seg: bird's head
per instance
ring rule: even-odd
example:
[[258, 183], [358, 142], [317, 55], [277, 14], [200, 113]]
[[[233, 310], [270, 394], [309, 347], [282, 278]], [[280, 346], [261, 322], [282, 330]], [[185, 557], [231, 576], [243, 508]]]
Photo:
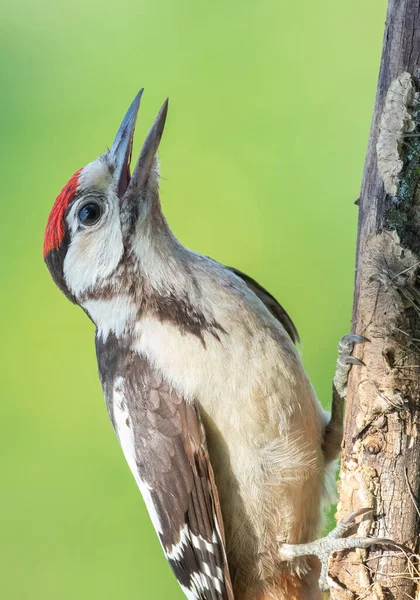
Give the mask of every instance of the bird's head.
[[142, 238], [147, 246], [151, 224], [158, 228], [165, 225], [158, 200], [158, 174], [156, 154], [165, 124], [168, 101], [163, 104], [145, 140], [138, 160], [130, 176], [130, 162], [135, 124], [143, 89], [135, 98], [123, 120], [110, 150], [74, 174], [59, 194], [49, 215], [44, 238], [44, 259], [56, 284], [72, 301], [82, 305], [87, 296], [94, 298], [112, 284], [116, 290], [122, 292], [121, 266], [131, 254], [134, 271], [136, 262], [134, 245], [139, 253]]

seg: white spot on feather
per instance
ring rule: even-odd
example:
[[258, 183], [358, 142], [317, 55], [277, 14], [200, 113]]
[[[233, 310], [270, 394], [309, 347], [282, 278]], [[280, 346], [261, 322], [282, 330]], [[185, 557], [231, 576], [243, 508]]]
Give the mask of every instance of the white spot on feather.
[[213, 584], [217, 591], [218, 591], [221, 595], [222, 591], [221, 583], [217, 577], [212, 577]]
[[184, 548], [187, 547], [190, 541], [190, 533], [187, 525], [185, 524], [180, 533], [180, 539], [178, 543], [173, 546], [171, 550], [165, 549], [165, 553], [168, 558], [174, 560], [181, 560], [184, 553]]
[[191, 534], [191, 540], [194, 547], [201, 550], [204, 549], [213, 554], [214, 554], [215, 550], [214, 549], [214, 545], [203, 538], [201, 535], [197, 536], [193, 534]]
[[181, 584], [180, 585], [180, 586], [183, 592], [187, 598], [189, 600], [197, 600], [199, 596], [198, 595], [195, 590], [193, 590]]
[[191, 575], [191, 580], [194, 584], [196, 586], [197, 590], [207, 590], [209, 589], [209, 585], [206, 577], [204, 573], [198, 572], [193, 572]]

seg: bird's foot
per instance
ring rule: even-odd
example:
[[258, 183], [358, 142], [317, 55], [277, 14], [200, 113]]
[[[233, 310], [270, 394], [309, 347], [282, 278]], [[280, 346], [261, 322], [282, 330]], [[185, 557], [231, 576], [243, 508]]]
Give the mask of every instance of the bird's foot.
[[327, 579], [328, 573], [328, 559], [332, 553], [349, 549], [366, 548], [373, 545], [380, 544], [389, 544], [396, 545], [393, 541], [385, 538], [371, 537], [342, 537], [350, 528], [354, 526], [356, 518], [373, 511], [369, 507], [355, 511], [340, 521], [335, 528], [325, 537], [308, 543], [298, 544], [281, 544], [279, 548], [280, 558], [286, 561], [290, 561], [298, 557], [312, 555], [317, 557], [321, 563], [321, 571], [319, 579], [319, 586], [322, 592], [328, 591]]
[[370, 342], [366, 337], [356, 334], [347, 334], [341, 338], [338, 347], [338, 357], [336, 365], [336, 370], [334, 378], [334, 388], [342, 399], [345, 399], [349, 371], [352, 365], [364, 366], [364, 363], [359, 359], [351, 355], [355, 344]]
[[364, 343], [370, 341], [363, 336], [355, 334], [347, 334], [341, 338], [338, 347], [338, 356], [333, 384], [331, 416], [329, 421], [325, 428], [323, 440], [323, 451], [326, 461], [329, 462], [336, 459], [340, 451], [343, 433], [343, 428], [344, 408], [346, 397], [348, 374], [352, 365], [364, 366], [364, 364], [361, 360], [351, 355], [355, 344]]

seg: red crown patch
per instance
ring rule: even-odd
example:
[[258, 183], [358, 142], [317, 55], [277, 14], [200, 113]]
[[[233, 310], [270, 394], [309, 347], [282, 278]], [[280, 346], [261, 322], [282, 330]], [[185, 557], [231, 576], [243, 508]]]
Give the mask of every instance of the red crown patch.
[[82, 169], [79, 169], [71, 178], [61, 191], [57, 198], [49, 215], [44, 237], [43, 254], [44, 258], [51, 250], [59, 248], [63, 240], [65, 232], [64, 215], [66, 208], [77, 190], [79, 176]]

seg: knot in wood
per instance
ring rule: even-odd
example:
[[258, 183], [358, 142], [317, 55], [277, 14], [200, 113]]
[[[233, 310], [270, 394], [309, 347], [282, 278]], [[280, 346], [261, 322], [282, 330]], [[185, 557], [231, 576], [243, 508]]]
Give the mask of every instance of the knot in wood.
[[367, 435], [363, 442], [363, 447], [365, 451], [369, 454], [374, 455], [378, 454], [382, 449], [383, 444], [383, 440], [382, 436], [378, 433], [372, 433]]

